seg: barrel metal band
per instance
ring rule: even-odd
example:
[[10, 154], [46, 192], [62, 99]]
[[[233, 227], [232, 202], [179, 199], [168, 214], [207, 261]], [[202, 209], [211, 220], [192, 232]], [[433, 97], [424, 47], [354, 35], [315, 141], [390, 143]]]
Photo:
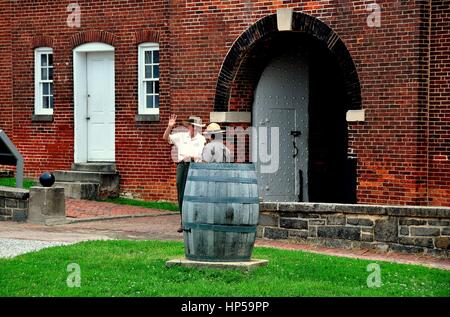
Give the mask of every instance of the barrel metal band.
[[189, 176], [187, 181], [196, 181], [217, 182], [226, 182], [233, 183], [252, 184], [257, 184], [257, 180], [254, 178], [246, 178], [236, 177], [216, 176]]
[[250, 226], [228, 225], [218, 225], [214, 224], [198, 223], [193, 223], [187, 222], [189, 223], [183, 223], [184, 229], [208, 230], [216, 232], [230, 232], [251, 233], [255, 233], [257, 227], [255, 226]]
[[183, 197], [183, 201], [201, 203], [230, 203], [251, 204], [259, 204], [259, 198], [257, 197], [227, 197], [205, 196], [191, 196], [187, 195]]
[[232, 170], [251, 171], [255, 171], [256, 169], [254, 164], [242, 164], [222, 163], [191, 163], [190, 165], [190, 169], [211, 170]]

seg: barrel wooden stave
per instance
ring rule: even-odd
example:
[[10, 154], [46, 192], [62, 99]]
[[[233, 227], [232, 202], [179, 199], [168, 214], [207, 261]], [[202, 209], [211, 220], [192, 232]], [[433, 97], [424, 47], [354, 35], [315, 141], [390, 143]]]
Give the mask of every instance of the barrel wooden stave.
[[[207, 224], [233, 231], [233, 227], [239, 226], [256, 227], [259, 215], [259, 203], [251, 203], [225, 202], [213, 203], [214, 199], [225, 200], [230, 197], [246, 197], [257, 201], [258, 194], [256, 180], [256, 173], [253, 165], [253, 170], [235, 170], [231, 169], [221, 170], [209, 169], [205, 170], [194, 168], [189, 170], [185, 193], [185, 197], [202, 197], [201, 201], [183, 201], [183, 224]], [[214, 261], [245, 261], [250, 259], [257, 232], [234, 232], [207, 230], [192, 228], [184, 232], [186, 256], [191, 259]], [[253, 180], [252, 183], [233, 183], [232, 179]], [[229, 182], [221, 182], [215, 180], [222, 178], [231, 178]], [[207, 180], [191, 180], [196, 177], [204, 178]], [[212, 164], [208, 164], [210, 169]], [[204, 202], [210, 200], [212, 202]]]

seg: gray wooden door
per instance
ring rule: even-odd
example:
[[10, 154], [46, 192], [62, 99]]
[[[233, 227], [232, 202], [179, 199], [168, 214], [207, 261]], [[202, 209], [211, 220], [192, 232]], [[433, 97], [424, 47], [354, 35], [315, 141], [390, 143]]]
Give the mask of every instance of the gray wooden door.
[[[253, 126], [259, 131], [259, 127], [266, 127], [269, 132], [271, 127], [279, 127], [279, 167], [274, 173], [261, 173], [261, 167], [262, 163], [258, 156], [256, 163], [258, 175], [259, 196], [266, 201], [308, 201], [308, 138], [309, 130], [308, 115], [309, 73], [308, 60], [306, 52], [297, 52], [295, 53], [286, 53], [271, 60], [263, 72], [256, 89], [252, 113]], [[267, 143], [271, 142], [270, 132], [268, 134]]]

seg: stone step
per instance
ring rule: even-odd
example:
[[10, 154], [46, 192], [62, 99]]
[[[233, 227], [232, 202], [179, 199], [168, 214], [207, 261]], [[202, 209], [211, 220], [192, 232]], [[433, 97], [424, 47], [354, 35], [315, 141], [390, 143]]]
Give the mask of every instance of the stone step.
[[[53, 173], [55, 177], [56, 183], [91, 183], [98, 184], [97, 196], [94, 199], [114, 198], [119, 196], [119, 192], [120, 176], [118, 172], [99, 172], [77, 171], [54, 171]], [[69, 194], [75, 196], [86, 197], [81, 191], [80, 194]], [[78, 198], [81, 199], [92, 199], [90, 198]], [[90, 194], [87, 196], [90, 197]]]
[[120, 175], [116, 172], [99, 172], [77, 171], [54, 171], [53, 173], [57, 182], [87, 182], [102, 183], [106, 182], [108, 183], [112, 181]]
[[73, 163], [71, 167], [72, 171], [77, 171], [96, 172], [116, 172], [116, 164], [114, 163], [104, 163], [98, 162], [100, 163]]
[[78, 199], [95, 200], [99, 198], [99, 189], [100, 185], [98, 183], [80, 182], [55, 182], [55, 186], [59, 186], [64, 188], [65, 197], [67, 198]]

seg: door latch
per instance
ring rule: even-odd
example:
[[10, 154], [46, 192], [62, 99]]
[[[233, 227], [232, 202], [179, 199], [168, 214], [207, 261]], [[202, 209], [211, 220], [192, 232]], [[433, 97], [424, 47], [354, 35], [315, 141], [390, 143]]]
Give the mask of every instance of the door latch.
[[90, 120], [91, 119], [88, 115], [88, 117], [86, 117], [86, 120]]
[[294, 136], [293, 144], [295, 152], [293, 155], [293, 158], [296, 158], [298, 156], [299, 150], [296, 144], [295, 138], [300, 136], [301, 135], [301, 131], [291, 131], [291, 135]]

